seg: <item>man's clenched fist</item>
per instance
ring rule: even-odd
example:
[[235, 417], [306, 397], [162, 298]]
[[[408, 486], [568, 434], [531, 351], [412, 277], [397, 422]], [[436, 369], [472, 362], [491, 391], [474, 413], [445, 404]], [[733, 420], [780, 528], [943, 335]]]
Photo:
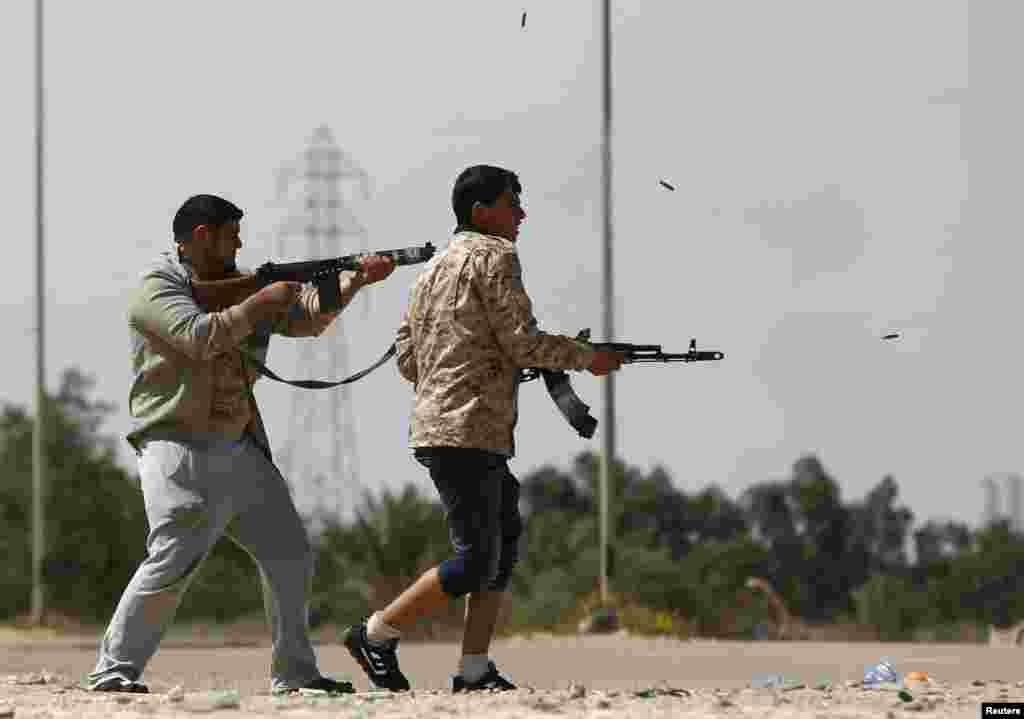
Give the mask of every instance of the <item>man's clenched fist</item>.
[[608, 374], [609, 372], [619, 370], [624, 359], [623, 353], [606, 351], [595, 351], [593, 357], [592, 361], [588, 369], [594, 376], [602, 376]]

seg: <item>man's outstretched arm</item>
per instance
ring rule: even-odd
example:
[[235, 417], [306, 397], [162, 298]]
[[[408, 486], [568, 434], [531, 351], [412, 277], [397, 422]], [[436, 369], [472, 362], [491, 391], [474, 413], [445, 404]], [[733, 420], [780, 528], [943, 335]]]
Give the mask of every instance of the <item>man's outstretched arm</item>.
[[532, 309], [532, 303], [524, 287], [517, 255], [513, 252], [481, 253], [476, 259], [476, 277], [480, 280], [478, 288], [484, 300], [489, 323], [502, 350], [516, 365], [523, 368], [536, 367], [541, 368], [582, 370], [590, 367], [595, 351], [585, 344], [568, 337], [549, 334], [540, 330]]

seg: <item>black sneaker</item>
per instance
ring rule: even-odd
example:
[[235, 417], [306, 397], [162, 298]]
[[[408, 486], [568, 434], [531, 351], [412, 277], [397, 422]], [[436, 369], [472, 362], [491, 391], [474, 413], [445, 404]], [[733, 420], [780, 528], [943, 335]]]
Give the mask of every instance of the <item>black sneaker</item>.
[[397, 649], [398, 639], [389, 640], [382, 645], [369, 642], [366, 632], [366, 622], [347, 627], [343, 636], [343, 642], [353, 657], [364, 670], [372, 683], [377, 687], [397, 692], [410, 690], [410, 684], [399, 668], [397, 657]]
[[506, 691], [518, 689], [517, 687], [505, 678], [500, 675], [493, 661], [488, 663], [488, 670], [486, 674], [475, 682], [469, 683], [459, 675], [453, 676], [453, 692], [456, 693], [466, 691], [480, 691], [484, 690], [495, 691]]
[[140, 682], [128, 679], [119, 675], [111, 675], [89, 686], [89, 691], [106, 692], [137, 693], [144, 694], [150, 693], [148, 687], [144, 684]]
[[308, 689], [328, 692], [330, 694], [344, 694], [355, 693], [355, 689], [351, 683], [346, 681], [339, 681], [326, 677], [322, 676], [300, 687], [293, 687], [277, 689], [272, 693], [276, 696], [286, 695], [298, 693], [303, 689]]

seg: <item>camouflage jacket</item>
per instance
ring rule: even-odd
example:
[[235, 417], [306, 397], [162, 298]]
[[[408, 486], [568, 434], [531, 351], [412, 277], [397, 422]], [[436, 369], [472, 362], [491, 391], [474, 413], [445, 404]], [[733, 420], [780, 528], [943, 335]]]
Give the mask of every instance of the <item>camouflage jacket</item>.
[[397, 334], [397, 361], [400, 374], [415, 385], [415, 398], [409, 432], [410, 447], [469, 447], [513, 456], [520, 368], [531, 367], [582, 370], [591, 364], [593, 349], [569, 337], [547, 334], [539, 329], [525, 288], [515, 244], [503, 238], [463, 230], [454, 236], [446, 249], [430, 260], [411, 289], [407, 310]]

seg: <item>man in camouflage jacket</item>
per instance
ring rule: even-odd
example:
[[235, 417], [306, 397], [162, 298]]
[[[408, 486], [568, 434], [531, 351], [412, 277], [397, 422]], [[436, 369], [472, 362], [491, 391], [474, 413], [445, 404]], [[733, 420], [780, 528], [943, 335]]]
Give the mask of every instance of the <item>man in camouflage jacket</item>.
[[520, 203], [521, 186], [514, 172], [491, 166], [473, 166], [461, 173], [453, 189], [453, 208], [459, 225], [447, 249], [432, 259], [415, 282], [397, 339], [399, 373], [415, 385], [415, 401], [410, 428], [410, 445], [417, 460], [427, 468], [444, 504], [455, 557], [428, 571], [382, 611], [346, 631], [345, 644], [376, 686], [397, 691], [410, 688], [398, 665], [396, 649], [402, 631], [420, 615], [446, 604], [451, 597], [468, 596], [462, 655], [453, 684], [454, 691], [516, 688], [499, 674], [488, 653], [498, 611], [516, 559], [522, 524], [518, 510], [519, 484], [506, 465], [513, 454], [520, 369], [530, 367], [589, 371], [598, 376], [619, 368], [623, 357], [617, 353], [603, 352], [568, 337], [548, 334], [539, 329], [524, 285], [516, 247], [520, 223], [527, 217]]

